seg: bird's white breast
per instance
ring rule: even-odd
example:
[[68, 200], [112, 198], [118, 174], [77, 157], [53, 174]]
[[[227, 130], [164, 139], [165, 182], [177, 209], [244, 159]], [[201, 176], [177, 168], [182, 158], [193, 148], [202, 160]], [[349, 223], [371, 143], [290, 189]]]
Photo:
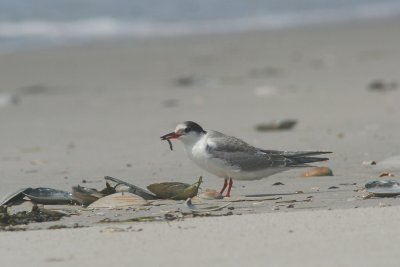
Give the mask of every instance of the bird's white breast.
[[212, 143], [208, 142], [207, 138], [208, 137], [204, 136], [197, 142], [192, 145], [186, 145], [185, 148], [188, 157], [200, 167], [209, 172], [217, 176], [224, 178], [229, 177], [231, 172], [234, 172], [233, 168], [227, 165], [225, 161], [220, 159], [214, 158], [207, 152], [207, 145], [213, 145]]

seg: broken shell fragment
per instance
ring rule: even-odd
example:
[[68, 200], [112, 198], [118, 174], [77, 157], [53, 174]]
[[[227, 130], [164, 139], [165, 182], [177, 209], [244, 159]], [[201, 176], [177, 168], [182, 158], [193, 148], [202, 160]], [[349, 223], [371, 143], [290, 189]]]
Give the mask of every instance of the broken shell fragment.
[[25, 196], [24, 193], [29, 191], [33, 189], [31, 188], [22, 188], [11, 194], [4, 197], [0, 202], [0, 206], [6, 205], [10, 205], [24, 201], [22, 200]]
[[63, 204], [71, 204], [73, 201], [72, 194], [68, 192], [60, 190], [49, 188], [39, 187], [23, 193], [26, 197], [28, 197], [31, 201], [35, 203], [48, 205]]
[[326, 176], [333, 176], [333, 173], [331, 169], [327, 167], [315, 167], [308, 171], [303, 173], [301, 176], [304, 177], [309, 177]]
[[374, 195], [372, 196], [385, 197], [389, 197], [393, 196], [400, 195], [400, 184], [398, 181], [392, 180], [375, 180], [377, 181], [372, 181], [366, 184], [365, 185], [365, 189], [368, 193], [372, 193]]
[[193, 212], [196, 213], [209, 212], [222, 210], [224, 208], [230, 205], [232, 203], [230, 202], [228, 203], [220, 206], [216, 206], [204, 208], [200, 208], [192, 203], [191, 198], [189, 198], [185, 201], [185, 205]]
[[377, 164], [376, 161], [364, 161], [363, 160], [362, 165], [367, 166], [376, 165]]
[[211, 189], [206, 189], [206, 191], [198, 195], [198, 197], [202, 198], [203, 199], [223, 199], [223, 195], [219, 192], [215, 190]]
[[158, 199], [155, 195], [148, 191], [137, 186], [133, 185], [121, 180], [109, 176], [105, 176], [104, 178], [107, 182], [111, 182], [117, 185], [114, 186], [116, 192], [129, 192], [136, 195], [140, 196], [146, 200]]
[[78, 186], [71, 187], [73, 191], [72, 194], [74, 200], [80, 203], [84, 206], [88, 206], [89, 205], [100, 198], [104, 197], [104, 194], [100, 193], [97, 189], [83, 187], [78, 185]]
[[280, 130], [289, 130], [293, 128], [297, 123], [297, 120], [289, 119], [285, 120], [279, 121], [274, 121], [269, 123], [265, 123], [259, 124], [255, 126], [255, 130], [261, 132], [271, 131]]
[[147, 202], [147, 201], [141, 197], [131, 193], [127, 192], [119, 192], [121, 193], [116, 193], [103, 197], [92, 203], [87, 207], [90, 208], [122, 208], [129, 207], [142, 206], [148, 203]]
[[392, 177], [395, 175], [392, 173], [388, 172], [384, 172], [380, 174], [379, 177], [390, 176], [388, 177]]
[[152, 184], [146, 187], [158, 197], [162, 199], [185, 200], [188, 198], [191, 198], [197, 195], [199, 187], [202, 181], [202, 177], [200, 177], [198, 182], [191, 185], [185, 183], [175, 182], [168, 182]]

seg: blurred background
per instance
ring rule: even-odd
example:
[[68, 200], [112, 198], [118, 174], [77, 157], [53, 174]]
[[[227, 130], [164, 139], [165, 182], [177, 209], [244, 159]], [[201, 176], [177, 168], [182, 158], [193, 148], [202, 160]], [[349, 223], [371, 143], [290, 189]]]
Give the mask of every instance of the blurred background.
[[150, 0], [146, 1], [134, 0], [56, 0], [0, 0], [0, 50], [57, 44], [64, 44], [70, 42], [78, 42], [121, 37], [137, 37], [164, 36], [211, 32], [242, 31], [252, 29], [267, 29], [346, 20], [388, 16], [400, 13], [400, 0], [270, 0], [265, 1], [261, 0], [244, 1], [238, 0], [206, 0], [196, 1], [174, 0]]

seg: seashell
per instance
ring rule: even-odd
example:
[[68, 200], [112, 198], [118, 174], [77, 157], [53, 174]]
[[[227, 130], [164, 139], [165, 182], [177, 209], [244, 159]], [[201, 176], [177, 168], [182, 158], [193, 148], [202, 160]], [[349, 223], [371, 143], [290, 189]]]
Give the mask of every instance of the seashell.
[[173, 182], [168, 182], [152, 184], [146, 187], [158, 197], [162, 199], [185, 200], [188, 198], [191, 198], [197, 195], [199, 187], [202, 181], [202, 177], [200, 177], [198, 182], [191, 185], [185, 183]]
[[363, 161], [362, 164], [363, 166], [367, 166], [376, 165], [377, 164], [376, 161]]
[[88, 206], [88, 208], [122, 208], [127, 207], [142, 206], [148, 203], [147, 202], [147, 201], [141, 197], [131, 193], [127, 192], [121, 192], [119, 193], [115, 193], [104, 197], [99, 199]]
[[269, 131], [282, 130], [289, 130], [293, 128], [297, 123], [297, 120], [289, 119], [285, 120], [279, 121], [274, 121], [269, 123], [265, 123], [259, 124], [255, 126], [255, 130], [261, 132]]
[[198, 197], [202, 198], [203, 199], [223, 199], [223, 195], [219, 192], [215, 190], [211, 189], [206, 189], [206, 191], [198, 195]]
[[393, 173], [387, 172], [382, 172], [379, 176], [379, 177], [390, 176], [388, 177], [392, 177], [395, 175]]
[[400, 195], [400, 184], [398, 181], [392, 180], [375, 180], [377, 181], [372, 181], [365, 184], [365, 189], [368, 193], [372, 193], [374, 196], [387, 197], [393, 196]]
[[72, 194], [68, 192], [65, 191], [48, 188], [39, 187], [23, 193], [25, 196], [29, 198], [32, 202], [40, 204], [54, 205], [57, 204], [71, 204], [73, 201]]
[[73, 200], [74, 200], [80, 203], [84, 206], [86, 206], [99, 199], [100, 198], [104, 197], [104, 194], [100, 193], [97, 189], [83, 187], [78, 185], [79, 186], [76, 186], [72, 187], [73, 193], [72, 191]]
[[[106, 175], [104, 179], [108, 182], [111, 182], [116, 184], [114, 187], [117, 192], [130, 192], [131, 193], [140, 196], [146, 200], [158, 199], [157, 198], [157, 197], [151, 193], [146, 190], [118, 179]], [[125, 191], [121, 191], [122, 189], [123, 187], [124, 189], [123, 190], [127, 190]]]
[[0, 206], [17, 203], [23, 201], [21, 200], [25, 197], [24, 192], [28, 192], [33, 189], [31, 188], [22, 188], [11, 194], [4, 197], [0, 202]]
[[204, 208], [200, 208], [192, 203], [191, 198], [190, 198], [185, 201], [185, 205], [193, 212], [196, 213], [200, 213], [216, 211], [222, 210], [224, 208], [230, 205], [231, 203], [230, 201], [229, 203], [219, 206], [210, 207]]
[[308, 171], [303, 173], [301, 176], [304, 177], [309, 177], [326, 176], [333, 176], [333, 173], [331, 169], [327, 167], [315, 167]]

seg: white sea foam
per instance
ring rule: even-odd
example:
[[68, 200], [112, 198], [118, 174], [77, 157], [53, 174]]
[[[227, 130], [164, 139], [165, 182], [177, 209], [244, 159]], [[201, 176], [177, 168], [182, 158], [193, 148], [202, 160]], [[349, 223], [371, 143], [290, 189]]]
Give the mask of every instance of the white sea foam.
[[214, 20], [178, 21], [172, 22], [156, 20], [142, 20], [116, 19], [109, 17], [101, 17], [70, 21], [32, 20], [10, 21], [0, 21], [0, 37], [3, 42], [9, 40], [18, 40], [27, 42], [34, 39], [36, 43], [42, 39], [47, 41], [56, 42], [74, 40], [90, 40], [94, 38], [128, 37], [169, 36], [203, 33], [213, 33], [239, 31], [244, 31], [252, 29], [271, 29], [289, 27], [307, 24], [340, 21], [348, 19], [359, 19], [381, 17], [385, 17], [400, 14], [400, 2], [391, 3], [373, 4], [366, 4], [354, 7], [322, 9], [299, 12], [290, 12], [239, 18], [220, 20]]

